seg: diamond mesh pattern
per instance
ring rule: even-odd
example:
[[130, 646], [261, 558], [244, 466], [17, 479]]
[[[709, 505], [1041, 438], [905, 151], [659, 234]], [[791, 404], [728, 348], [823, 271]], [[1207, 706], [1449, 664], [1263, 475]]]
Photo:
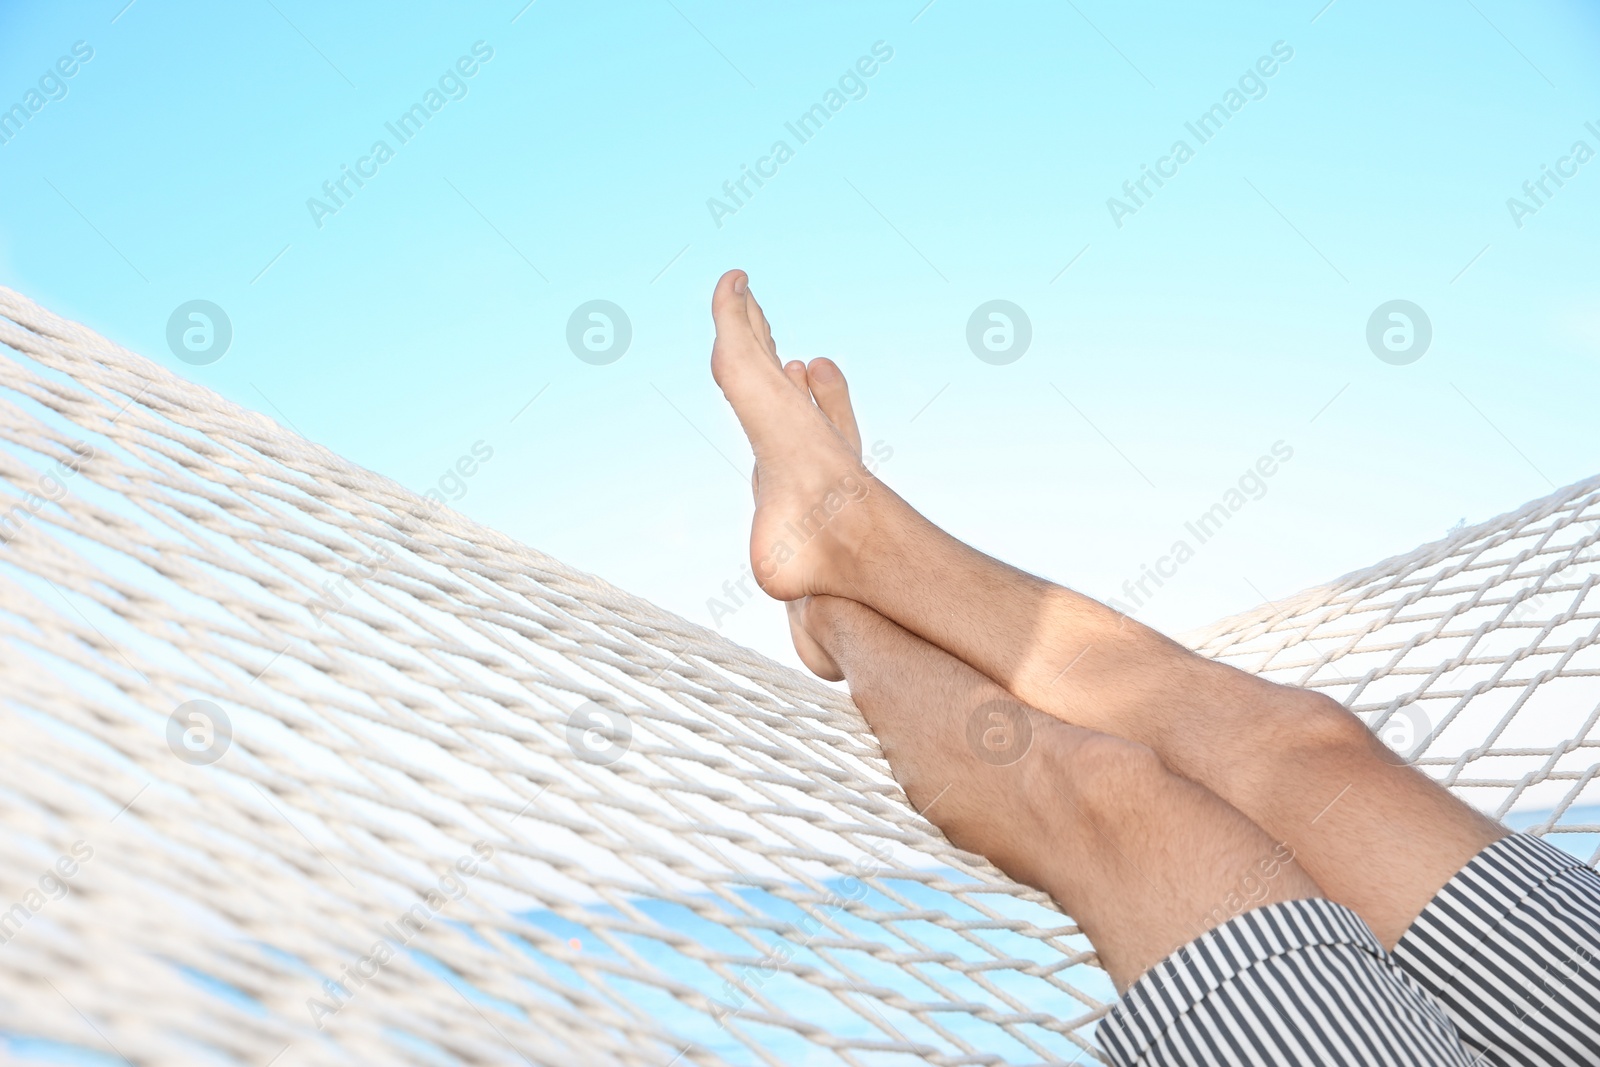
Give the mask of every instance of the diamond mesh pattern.
[[[91, 1050], [137, 1063], [1064, 1064], [1098, 1057], [1089, 1035], [1112, 993], [1079, 931], [1044, 898], [954, 847], [908, 806], [857, 711], [835, 691], [426, 501], [0, 288], [0, 819], [0, 1029], [19, 1051]], [[1280, 605], [1227, 622], [1198, 639], [1205, 653], [1337, 695], [1441, 779], [1497, 813], [1548, 808], [1536, 831], [1593, 835], [1594, 739], [1596, 482]]]

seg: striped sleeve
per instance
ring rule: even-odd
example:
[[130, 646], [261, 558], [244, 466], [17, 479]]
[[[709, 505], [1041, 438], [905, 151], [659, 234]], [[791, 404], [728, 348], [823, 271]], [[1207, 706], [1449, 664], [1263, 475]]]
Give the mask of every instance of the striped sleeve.
[[1102, 1021], [1096, 1034], [1109, 1059], [1120, 1067], [1188, 1067], [1316, 1065], [1379, 1067], [1469, 1067], [1470, 1060], [1446, 1015], [1390, 958], [1362, 920], [1348, 909], [1320, 898], [1275, 903], [1238, 915], [1204, 934], [1145, 973]]
[[1442, 888], [1400, 940], [1393, 953], [1395, 960], [1438, 1000], [1451, 1017], [1466, 1047], [1481, 1055], [1483, 1064], [1549, 1067], [1600, 1064], [1600, 875], [1577, 859], [1532, 836], [1514, 833], [1487, 847]]

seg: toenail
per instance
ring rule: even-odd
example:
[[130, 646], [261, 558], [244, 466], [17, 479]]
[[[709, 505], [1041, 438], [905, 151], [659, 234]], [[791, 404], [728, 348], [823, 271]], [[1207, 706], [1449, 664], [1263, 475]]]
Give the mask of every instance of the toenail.
[[841, 376], [839, 369], [831, 363], [819, 361], [813, 366], [812, 375], [818, 382], [829, 383], [838, 380]]
[[742, 276], [733, 282], [733, 289], [736, 294], [744, 295], [748, 285], [748, 280], [746, 276]]

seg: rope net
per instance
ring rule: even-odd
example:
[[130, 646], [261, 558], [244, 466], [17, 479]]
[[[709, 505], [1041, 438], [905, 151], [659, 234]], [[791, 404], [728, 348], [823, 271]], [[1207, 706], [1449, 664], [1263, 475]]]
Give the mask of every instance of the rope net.
[[[453, 513], [0, 288], [0, 819], [0, 1028], [13, 1054], [145, 1063], [334, 1064], [1064, 1064], [1098, 1059], [1091, 1031], [1114, 994], [1077, 928], [1046, 899], [951, 845], [908, 805], [860, 716], [842, 694]], [[1597, 480], [1196, 637], [1202, 652], [1340, 697], [1396, 748], [1486, 809], [1594, 855], [1595, 800]]]

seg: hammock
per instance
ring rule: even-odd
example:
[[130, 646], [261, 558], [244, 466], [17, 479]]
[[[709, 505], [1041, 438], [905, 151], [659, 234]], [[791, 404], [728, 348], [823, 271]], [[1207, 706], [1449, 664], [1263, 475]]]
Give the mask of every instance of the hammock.
[[[0, 813], [0, 1031], [15, 1056], [107, 1056], [107, 1062], [279, 1064], [1064, 1064], [1098, 1059], [1091, 1032], [1114, 994], [1081, 932], [1045, 898], [954, 847], [908, 805], [858, 713], [842, 694], [419, 497], [0, 288]], [[1596, 562], [1600, 478], [1330, 584], [1222, 623], [1190, 642], [1204, 654], [1337, 696], [1405, 756], [1482, 808], [1593, 858], [1600, 824]]]

